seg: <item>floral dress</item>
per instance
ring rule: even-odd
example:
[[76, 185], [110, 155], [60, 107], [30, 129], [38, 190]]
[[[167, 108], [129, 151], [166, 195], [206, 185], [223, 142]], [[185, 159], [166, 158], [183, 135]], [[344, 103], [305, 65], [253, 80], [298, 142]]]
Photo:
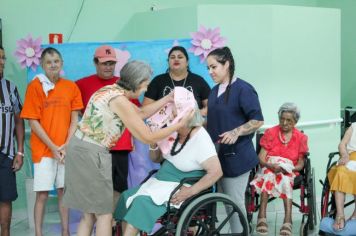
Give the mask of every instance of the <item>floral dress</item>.
[[120, 117], [109, 108], [109, 104], [111, 100], [118, 96], [123, 95], [123, 91], [121, 89], [117, 84], [113, 84], [104, 87], [97, 91], [90, 99], [88, 103], [87, 108], [84, 113], [82, 119], [78, 124], [80, 131], [90, 138], [99, 143], [105, 147], [109, 148], [114, 147], [124, 130], [124, 125]]
[[308, 150], [307, 140], [307, 136], [295, 128], [293, 127], [292, 136], [289, 142], [285, 144], [279, 138], [281, 130], [279, 125], [268, 129], [267, 129], [261, 139], [260, 143], [261, 147], [265, 149], [267, 153], [266, 162], [273, 164], [278, 164], [288, 173], [275, 173], [270, 169], [266, 167], [261, 168], [256, 175], [255, 179], [250, 184], [254, 186], [259, 193], [265, 192], [275, 197], [292, 199], [292, 195], [294, 179], [299, 173], [293, 172], [293, 167], [298, 163], [299, 158], [303, 157]]

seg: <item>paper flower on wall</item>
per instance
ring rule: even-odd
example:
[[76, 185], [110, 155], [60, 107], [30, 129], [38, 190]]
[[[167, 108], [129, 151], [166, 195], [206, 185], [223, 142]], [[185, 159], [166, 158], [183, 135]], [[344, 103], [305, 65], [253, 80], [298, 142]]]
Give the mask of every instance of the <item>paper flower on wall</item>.
[[225, 45], [226, 39], [220, 36], [220, 29], [219, 27], [212, 29], [208, 28], [208, 29], [203, 26], [200, 26], [198, 31], [196, 32], [192, 32], [191, 34], [192, 38], [191, 42], [192, 46], [189, 50], [189, 51], [194, 53], [194, 55], [199, 56], [202, 63], [206, 58], [207, 56], [212, 50], [222, 47]]
[[128, 61], [131, 56], [130, 52], [128, 51], [121, 50], [119, 49], [115, 49], [117, 61], [115, 68], [114, 75], [116, 76], [120, 76], [120, 72], [122, 68]]
[[20, 64], [22, 68], [29, 67], [34, 71], [36, 71], [36, 69], [40, 63], [40, 57], [42, 52], [41, 43], [42, 40], [40, 36], [39, 38], [35, 39], [34, 40], [30, 34], [25, 38], [17, 41], [17, 46], [16, 50], [14, 54]]

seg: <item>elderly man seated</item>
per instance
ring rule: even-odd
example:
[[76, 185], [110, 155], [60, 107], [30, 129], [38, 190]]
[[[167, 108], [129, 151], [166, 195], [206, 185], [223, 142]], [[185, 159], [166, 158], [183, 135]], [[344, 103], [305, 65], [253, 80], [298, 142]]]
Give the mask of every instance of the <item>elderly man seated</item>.
[[[220, 163], [213, 143], [209, 135], [202, 125], [204, 120], [201, 116], [193, 94], [182, 87], [175, 87], [175, 105], [173, 110], [168, 107], [163, 108], [156, 114], [163, 117], [161, 121], [173, 116], [178, 120], [187, 107], [195, 107], [195, 116], [187, 126], [180, 129], [174, 134], [166, 140], [159, 143], [160, 150], [157, 149], [155, 155], [151, 155], [151, 159], [160, 162], [164, 159], [165, 160], [156, 175], [138, 187], [125, 191], [121, 196], [114, 215], [116, 219], [123, 222], [122, 227], [125, 236], [136, 235], [139, 230], [147, 232], [151, 232], [157, 219], [166, 212], [166, 205], [169, 200], [169, 196], [183, 178], [190, 177], [201, 177], [199, 181], [190, 186], [182, 186], [180, 190], [172, 197], [171, 203], [177, 206], [190, 197], [213, 185], [222, 175]], [[159, 127], [169, 124], [169, 118], [167, 123], [163, 124], [157, 124], [157, 119], [151, 119], [147, 123], [153, 127]]]

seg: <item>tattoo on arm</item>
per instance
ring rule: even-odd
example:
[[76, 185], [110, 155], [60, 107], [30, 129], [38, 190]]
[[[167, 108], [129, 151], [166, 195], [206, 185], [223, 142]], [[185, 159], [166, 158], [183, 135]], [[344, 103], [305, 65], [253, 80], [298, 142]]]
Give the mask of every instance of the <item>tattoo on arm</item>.
[[255, 120], [251, 120], [247, 122], [241, 126], [237, 128], [237, 129], [241, 131], [240, 135], [247, 135], [252, 133], [256, 131], [261, 125], [260, 126], [260, 121]]

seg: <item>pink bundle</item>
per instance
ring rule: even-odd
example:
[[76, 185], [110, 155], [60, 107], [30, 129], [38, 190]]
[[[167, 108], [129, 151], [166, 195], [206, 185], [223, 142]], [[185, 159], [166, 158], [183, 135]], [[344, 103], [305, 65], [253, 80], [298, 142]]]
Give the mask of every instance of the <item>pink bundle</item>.
[[[193, 93], [183, 87], [175, 87], [174, 91], [174, 103], [168, 103], [153, 115], [149, 118], [146, 121], [151, 130], [154, 131], [176, 123], [188, 112], [192, 109], [195, 109], [196, 103]], [[157, 143], [163, 154], [168, 154], [170, 151], [174, 141], [178, 133], [174, 132], [166, 138], [158, 142]]]

